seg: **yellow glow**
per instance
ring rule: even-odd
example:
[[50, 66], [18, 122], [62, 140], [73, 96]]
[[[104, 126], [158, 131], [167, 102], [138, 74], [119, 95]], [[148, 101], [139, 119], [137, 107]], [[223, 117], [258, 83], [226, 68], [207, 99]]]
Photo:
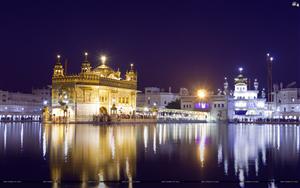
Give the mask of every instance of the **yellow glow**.
[[202, 89], [201, 89], [197, 91], [197, 96], [202, 99], [203, 97], [204, 99], [207, 95], [207, 94], [206, 90]]
[[105, 63], [107, 59], [108, 58], [104, 55], [103, 54], [100, 58], [102, 63], [105, 64]]

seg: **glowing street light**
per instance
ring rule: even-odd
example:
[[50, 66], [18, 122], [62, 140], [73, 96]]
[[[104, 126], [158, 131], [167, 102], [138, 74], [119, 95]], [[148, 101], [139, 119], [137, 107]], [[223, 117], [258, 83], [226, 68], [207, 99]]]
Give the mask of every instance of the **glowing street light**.
[[197, 96], [201, 99], [205, 98], [207, 94], [206, 90], [202, 89], [201, 89], [197, 91]]

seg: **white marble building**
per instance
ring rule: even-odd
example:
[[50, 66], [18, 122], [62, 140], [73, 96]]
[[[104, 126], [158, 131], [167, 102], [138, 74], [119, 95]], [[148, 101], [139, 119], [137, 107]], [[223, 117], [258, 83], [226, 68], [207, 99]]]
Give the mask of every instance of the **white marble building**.
[[171, 88], [170, 86], [168, 92], [166, 92], [157, 87], [146, 87], [144, 91], [144, 93], [138, 93], [137, 96], [137, 107], [140, 108], [154, 108], [152, 107], [161, 108], [165, 108], [168, 104], [169, 103], [176, 100], [177, 99], [179, 99], [179, 94], [177, 93], [172, 93]]
[[224, 120], [235, 121], [251, 122], [266, 118], [271, 117], [270, 113], [267, 108], [265, 96], [264, 89], [260, 92], [258, 88], [259, 84], [256, 78], [253, 84], [253, 88], [251, 88], [249, 78], [244, 77], [242, 73], [243, 69], [241, 68], [239, 69], [240, 73], [234, 80], [234, 91], [229, 91], [229, 86], [226, 76], [225, 78], [224, 87], [223, 91], [219, 90], [217, 95], [211, 96], [211, 115], [212, 121]]
[[43, 108], [45, 105], [49, 105], [47, 101], [51, 101], [51, 89], [49, 88], [45, 88], [43, 89], [34, 89], [33, 88], [32, 93], [28, 93], [12, 92], [0, 90], [0, 121], [23, 121], [27, 120], [32, 121], [39, 121], [41, 118]]
[[300, 88], [296, 88], [288, 85], [285, 89], [282, 83], [281, 83], [279, 88], [275, 83], [274, 87], [274, 91], [272, 93], [272, 100], [269, 104], [272, 111], [272, 116], [274, 119], [293, 120], [300, 120]]

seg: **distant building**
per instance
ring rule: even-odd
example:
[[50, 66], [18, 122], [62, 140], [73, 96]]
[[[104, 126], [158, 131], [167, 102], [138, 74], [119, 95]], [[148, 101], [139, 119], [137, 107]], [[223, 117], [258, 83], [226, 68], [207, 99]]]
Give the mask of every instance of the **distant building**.
[[193, 110], [195, 109], [195, 105], [197, 102], [197, 98], [199, 97], [192, 95], [185, 95], [187, 96], [182, 96], [180, 97], [181, 105], [181, 109], [184, 110]]
[[[44, 88], [42, 89], [34, 89], [33, 88], [32, 93], [28, 93], [12, 92], [0, 90], [0, 120], [3, 121], [26, 121], [24, 120], [33, 121], [39, 121], [41, 118], [43, 107], [49, 104], [45, 101], [51, 101], [51, 89], [49, 88]], [[44, 92], [39, 92], [39, 91], [43, 91]]]
[[43, 103], [44, 105], [51, 106], [51, 86], [48, 86], [48, 87], [36, 89], [32, 89], [32, 94], [40, 97], [40, 100], [44, 102]]
[[280, 87], [280, 88], [275, 83], [274, 87], [274, 91], [272, 93], [272, 100], [270, 103], [270, 105], [272, 113], [272, 117], [275, 119], [281, 119], [290, 120], [288, 119], [296, 120], [300, 120], [300, 88], [295, 88], [291, 86], [287, 86], [286, 88], [283, 88], [283, 84], [281, 82]]
[[144, 93], [138, 93], [137, 96], [137, 106], [141, 108], [147, 107], [148, 108], [154, 108], [152, 107], [159, 108], [164, 108], [171, 102], [177, 100], [175, 99], [179, 99], [179, 94], [177, 93], [172, 93], [171, 88], [170, 86], [168, 92], [166, 92], [157, 87], [147, 87], [144, 89]]
[[216, 95], [212, 95], [210, 98], [210, 106], [211, 104], [210, 113], [211, 121], [215, 122], [218, 121], [223, 121], [228, 120], [228, 95], [218, 94]]

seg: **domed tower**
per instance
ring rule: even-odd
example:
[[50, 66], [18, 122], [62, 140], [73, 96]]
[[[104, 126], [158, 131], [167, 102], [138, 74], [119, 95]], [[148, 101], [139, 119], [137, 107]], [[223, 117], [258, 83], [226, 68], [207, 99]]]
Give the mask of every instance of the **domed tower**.
[[88, 60], [88, 53], [86, 52], [84, 53], [85, 57], [85, 58], [81, 66], [81, 73], [90, 73], [91, 71], [91, 65], [89, 61]]
[[131, 67], [129, 71], [127, 71], [125, 77], [126, 75], [126, 80], [129, 81], [137, 81], [137, 74], [134, 70], [133, 66], [135, 65], [131, 63], [130, 66]]
[[114, 74], [114, 70], [110, 68], [110, 67], [106, 65], [107, 57], [103, 55], [102, 55], [100, 59], [101, 61], [101, 65], [100, 65], [93, 70], [94, 72], [102, 77], [108, 78], [106, 77], [109, 77], [113, 72]]
[[235, 81], [235, 91], [247, 91], [247, 78], [244, 77], [242, 73], [243, 69], [244, 68], [239, 68], [239, 75], [234, 79]]
[[54, 67], [53, 77], [63, 77], [64, 75], [64, 70], [60, 60], [60, 55], [57, 55], [57, 61]]

